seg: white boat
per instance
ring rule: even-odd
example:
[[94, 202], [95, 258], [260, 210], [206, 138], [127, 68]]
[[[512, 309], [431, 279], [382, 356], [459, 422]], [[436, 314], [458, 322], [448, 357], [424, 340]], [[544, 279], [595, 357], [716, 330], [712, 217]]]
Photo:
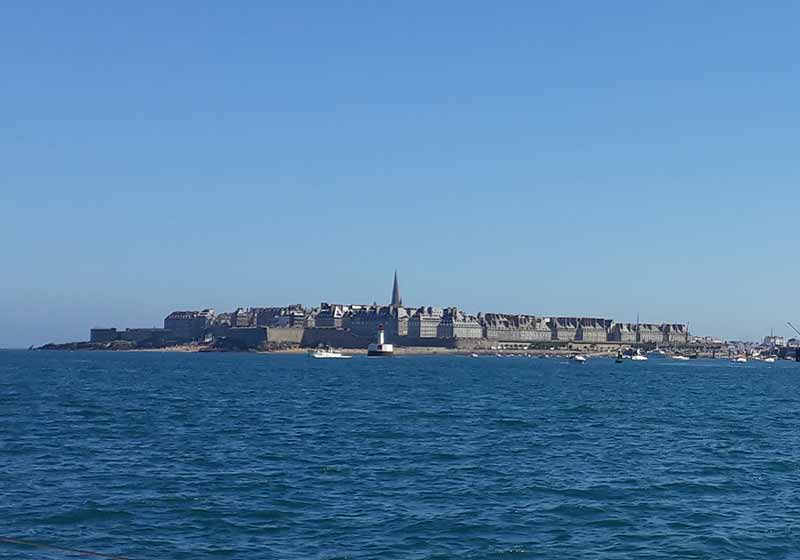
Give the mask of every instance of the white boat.
[[640, 349], [637, 348], [635, 353], [631, 356], [631, 360], [636, 361], [646, 361], [648, 360], [647, 356], [646, 356], [642, 354]]
[[477, 358], [480, 356], [476, 353], [471, 353], [470, 357], [471, 356], [473, 358]]
[[687, 356], [677, 354], [673, 356], [673, 357], [674, 360], [685, 361], [687, 361], [691, 359]]
[[573, 358], [574, 361], [578, 363], [582, 363], [586, 362], [586, 357], [582, 355], [575, 355]]
[[738, 356], [733, 359], [732, 362], [737, 363], [747, 363], [747, 358], [743, 356]]
[[320, 349], [315, 351], [310, 354], [312, 358], [319, 359], [349, 359], [353, 356], [342, 354], [333, 350], [333, 349], [329, 347], [326, 349]]
[[379, 328], [377, 342], [371, 343], [368, 345], [367, 354], [369, 356], [394, 356], [393, 345], [385, 343], [384, 330], [383, 324]]
[[762, 360], [766, 363], [775, 363], [776, 359], [774, 356], [770, 356], [765, 358]]

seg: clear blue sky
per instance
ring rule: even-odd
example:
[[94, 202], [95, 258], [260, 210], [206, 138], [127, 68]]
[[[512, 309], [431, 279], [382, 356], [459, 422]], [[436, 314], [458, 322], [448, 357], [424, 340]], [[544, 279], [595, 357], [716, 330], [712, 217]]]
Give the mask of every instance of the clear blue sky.
[[736, 338], [787, 332], [785, 320], [800, 320], [798, 242], [800, 134], [800, 6], [795, 2], [272, 2], [192, 2], [8, 2], [0, 15], [0, 227], [0, 348], [87, 338], [90, 326], [153, 326], [171, 309], [300, 303], [388, 301], [395, 266], [407, 305], [457, 305], [467, 310], [605, 316], [623, 320], [691, 322], [693, 332]]

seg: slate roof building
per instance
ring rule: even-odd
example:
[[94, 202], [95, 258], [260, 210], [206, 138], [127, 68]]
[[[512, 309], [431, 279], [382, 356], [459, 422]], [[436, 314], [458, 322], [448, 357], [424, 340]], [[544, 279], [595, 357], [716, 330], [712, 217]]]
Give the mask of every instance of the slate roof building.
[[579, 324], [580, 326], [579, 319], [574, 317], [558, 317], [550, 319], [550, 325], [552, 336], [552, 340], [561, 341], [572, 341], [576, 340]]
[[612, 321], [608, 319], [594, 318], [579, 318], [575, 336], [575, 341], [592, 342], [607, 342], [609, 339], [609, 328], [611, 327]]
[[440, 336], [440, 328], [443, 322], [444, 312], [442, 309], [431, 307], [421, 307], [411, 312], [408, 322], [408, 328], [407, 333], [409, 337], [424, 338], [435, 338]]
[[450, 339], [478, 339], [483, 338], [483, 327], [477, 317], [468, 315], [460, 311], [455, 306], [444, 310], [439, 329], [439, 337]]
[[205, 309], [200, 311], [172, 311], [164, 320], [164, 329], [171, 331], [175, 339], [179, 341], [193, 341], [202, 340], [207, 330], [211, 328], [215, 315], [213, 309]]
[[488, 339], [511, 342], [530, 342], [551, 340], [552, 332], [548, 320], [544, 318], [529, 315], [488, 313], [479, 316], [483, 324], [485, 336]]

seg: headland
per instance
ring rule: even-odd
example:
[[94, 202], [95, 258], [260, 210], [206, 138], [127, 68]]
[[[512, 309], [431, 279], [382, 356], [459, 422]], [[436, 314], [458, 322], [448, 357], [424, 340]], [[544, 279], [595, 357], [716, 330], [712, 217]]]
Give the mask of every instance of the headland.
[[624, 349], [658, 350], [695, 357], [728, 357], [732, 351], [729, 344], [713, 337], [691, 335], [687, 323], [665, 322], [622, 322], [610, 318], [496, 313], [467, 314], [457, 307], [405, 306], [401, 298], [398, 279], [395, 273], [390, 302], [386, 304], [341, 304], [325, 302], [311, 309], [299, 304], [270, 307], [240, 307], [232, 311], [217, 313], [212, 309], [171, 311], [164, 319], [162, 328], [91, 328], [88, 341], [48, 344], [39, 348], [57, 350], [163, 351], [188, 352], [296, 352], [326, 346], [353, 353], [365, 350], [380, 328], [384, 330], [387, 343], [393, 344], [399, 354], [489, 354], [568, 355], [579, 354], [612, 355]]

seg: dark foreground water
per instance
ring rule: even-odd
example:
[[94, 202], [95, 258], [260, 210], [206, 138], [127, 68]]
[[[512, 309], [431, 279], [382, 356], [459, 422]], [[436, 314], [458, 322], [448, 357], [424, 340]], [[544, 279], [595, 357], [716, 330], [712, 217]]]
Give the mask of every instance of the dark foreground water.
[[[0, 535], [145, 559], [378, 558], [800, 558], [800, 363], [734, 365], [726, 362], [651, 360], [645, 363], [592, 360], [583, 365], [545, 359], [434, 357], [321, 361], [299, 356], [0, 352]], [[0, 544], [0, 558], [66, 558], [65, 554]]]

